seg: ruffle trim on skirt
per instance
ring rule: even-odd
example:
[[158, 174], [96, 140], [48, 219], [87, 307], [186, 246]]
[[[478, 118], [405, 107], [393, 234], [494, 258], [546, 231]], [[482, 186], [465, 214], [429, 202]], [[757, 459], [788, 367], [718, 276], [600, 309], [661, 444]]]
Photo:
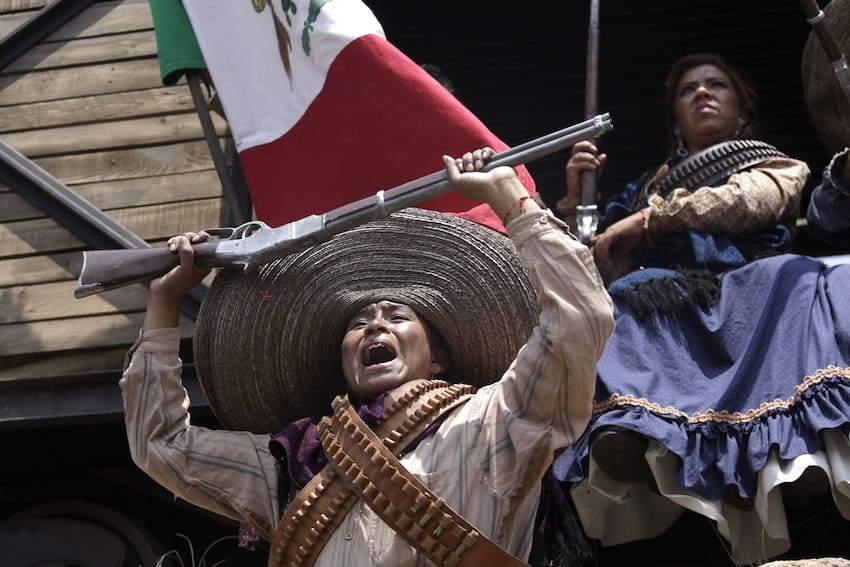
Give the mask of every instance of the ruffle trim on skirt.
[[782, 459], [776, 446], [770, 451], [765, 463], [756, 474], [756, 490], [748, 505], [722, 498], [709, 499], [683, 487], [679, 481], [679, 459], [658, 442], [650, 439], [643, 455], [644, 463], [633, 463], [635, 467], [646, 468], [651, 472], [651, 482], [620, 482], [608, 475], [591, 456], [588, 461], [588, 476], [572, 487], [571, 495], [586, 533], [589, 537], [600, 540], [603, 545], [614, 545], [658, 536], [672, 525], [684, 510], [691, 510], [716, 522], [718, 531], [729, 543], [734, 560], [743, 564], [759, 563], [783, 553], [791, 546], [782, 493], [778, 487], [789, 483], [802, 493], [811, 490], [808, 485], [820, 475], [810, 474], [819, 469], [824, 473], [838, 510], [846, 518], [850, 518], [850, 440], [846, 434], [838, 430], [821, 431], [822, 448], [790, 459]]
[[835, 429], [850, 431], [850, 368], [828, 367], [806, 378], [788, 400], [773, 400], [745, 413], [705, 412], [701, 414], [686, 415], [671, 407], [658, 407], [643, 399], [621, 398], [595, 405], [596, 410], [584, 435], [565, 451], [554, 464], [555, 478], [575, 483], [587, 477], [588, 455], [591, 441], [601, 432], [611, 429], [625, 430], [658, 442], [668, 451], [681, 459], [681, 465], [677, 469], [677, 481], [681, 487], [709, 501], [719, 500], [730, 485], [736, 487], [739, 497], [753, 498], [758, 490], [757, 475], [764, 468], [773, 448], [779, 458], [787, 461], [803, 455], [814, 453], [821, 448], [820, 432]]

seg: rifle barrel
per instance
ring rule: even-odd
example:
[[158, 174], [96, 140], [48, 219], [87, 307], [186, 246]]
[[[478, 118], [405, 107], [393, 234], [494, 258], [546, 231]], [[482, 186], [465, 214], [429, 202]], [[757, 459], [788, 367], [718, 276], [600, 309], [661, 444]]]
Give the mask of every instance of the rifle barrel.
[[[598, 103], [598, 71], [599, 49], [599, 16], [600, 0], [591, 0], [588, 31], [585, 95], [585, 117], [596, 115]], [[576, 213], [577, 233], [583, 243], [588, 244], [595, 231], [597, 222], [596, 211], [597, 187], [597, 176], [595, 172], [583, 171], [580, 176], [580, 204]]]
[[[439, 171], [396, 187], [356, 201], [325, 214], [327, 228], [334, 234], [398, 210], [435, 197], [449, 191], [451, 187], [445, 171]], [[486, 172], [500, 166], [515, 166], [535, 160], [573, 145], [579, 141], [597, 137], [613, 129], [610, 115], [606, 113], [566, 128], [551, 133], [496, 154], [484, 168]]]
[[[267, 262], [329, 239], [334, 235], [374, 219], [381, 218], [395, 211], [432, 198], [449, 191], [451, 187], [445, 171], [439, 171], [396, 187], [359, 200], [321, 215], [312, 215], [276, 228], [270, 228], [257, 220], [230, 231], [244, 236], [215, 242], [205, 242], [195, 246], [195, 261], [199, 266], [216, 267], [240, 266], [244, 269]], [[85, 251], [75, 294], [78, 298], [153, 278], [165, 273], [179, 263], [179, 257], [164, 248]], [[485, 172], [501, 166], [515, 166], [531, 161], [573, 145], [579, 141], [600, 136], [613, 128], [610, 115], [603, 114], [496, 154], [485, 167]], [[251, 224], [251, 230], [239, 230]]]

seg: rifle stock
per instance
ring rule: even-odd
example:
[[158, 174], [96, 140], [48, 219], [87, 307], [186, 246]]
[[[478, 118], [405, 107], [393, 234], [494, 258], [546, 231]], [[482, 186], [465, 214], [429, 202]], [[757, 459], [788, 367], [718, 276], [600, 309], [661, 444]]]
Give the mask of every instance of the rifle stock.
[[[245, 270], [329, 239], [334, 235], [368, 221], [386, 216], [395, 211], [435, 197], [451, 189], [445, 171], [439, 171], [389, 190], [383, 191], [320, 215], [312, 215], [276, 228], [271, 228], [259, 221], [250, 222], [234, 229], [218, 229], [228, 231], [230, 236], [224, 240], [205, 242], [194, 246], [196, 264], [201, 267], [240, 267]], [[158, 277], [179, 264], [179, 257], [165, 248], [85, 251], [75, 296], [79, 298]], [[576, 142], [600, 136], [614, 128], [609, 114], [603, 114], [497, 154], [486, 164], [485, 171], [501, 166], [516, 166], [571, 146]]]
[[[152, 279], [166, 273], [180, 263], [178, 255], [169, 251], [167, 247], [155, 247], [153, 248], [85, 251], [79, 280], [74, 293], [76, 298], [80, 298], [105, 291]], [[214, 266], [216, 243], [206, 242], [194, 246], [197, 265]], [[203, 259], [207, 259], [213, 264], [207, 264]]]

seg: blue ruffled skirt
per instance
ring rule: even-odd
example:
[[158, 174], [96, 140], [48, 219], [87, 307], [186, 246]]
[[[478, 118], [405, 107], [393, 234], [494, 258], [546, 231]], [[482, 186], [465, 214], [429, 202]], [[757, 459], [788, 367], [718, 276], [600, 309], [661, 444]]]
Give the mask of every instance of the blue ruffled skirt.
[[[575, 484], [573, 494], [589, 535], [614, 544], [654, 534], [664, 527], [651, 527], [654, 520], [675, 515], [672, 508], [652, 519], [652, 510], [628, 511], [630, 506], [683, 506], [717, 519], [722, 530], [748, 530], [730, 526], [740, 521], [761, 523], [747, 528], [763, 540], [758, 542], [736, 541], [734, 534], [729, 537], [739, 558], [747, 558], [753, 553], [764, 555], [764, 532], [772, 523], [777, 542], [769, 556], [788, 548], [776, 526], [776, 486], [764, 486], [765, 476], [789, 480], [772, 472], [801, 467], [802, 459], [821, 456], [835, 488], [847, 485], [844, 464], [850, 469], [850, 453], [826, 455], [823, 436], [826, 431], [843, 446], [850, 431], [850, 264], [828, 268], [818, 260], [791, 254], [760, 260], [723, 275], [721, 296], [707, 313], [690, 304], [672, 313], [657, 313], [640, 322], [623, 302], [615, 299], [616, 327], [599, 364], [593, 417], [585, 434], [554, 463], [555, 477]], [[646, 494], [645, 487], [621, 487], [601, 470], [595, 487], [589, 451], [600, 430], [630, 431], [649, 441], [644, 457], [653, 472], [656, 486]], [[724, 495], [735, 490], [749, 517], [726, 518]], [[635, 529], [630, 533], [615, 533], [625, 518], [647, 516], [645, 529]]]

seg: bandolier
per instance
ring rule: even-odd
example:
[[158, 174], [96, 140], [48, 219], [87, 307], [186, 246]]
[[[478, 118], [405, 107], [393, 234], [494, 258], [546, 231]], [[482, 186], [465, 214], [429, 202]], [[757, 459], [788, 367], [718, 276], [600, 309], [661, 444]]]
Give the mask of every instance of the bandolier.
[[313, 564], [329, 539], [359, 498], [403, 538], [434, 564], [452, 566], [492, 564], [501, 566], [524, 565], [484, 536], [404, 468], [397, 457], [443, 416], [469, 400], [476, 388], [468, 385], [422, 380], [384, 409], [384, 418], [374, 432], [359, 418], [346, 397], [339, 396], [333, 402], [334, 416], [324, 418], [319, 425], [319, 434], [329, 462], [297, 495], [286, 511], [274, 535], [269, 560], [269, 567], [293, 567]]

